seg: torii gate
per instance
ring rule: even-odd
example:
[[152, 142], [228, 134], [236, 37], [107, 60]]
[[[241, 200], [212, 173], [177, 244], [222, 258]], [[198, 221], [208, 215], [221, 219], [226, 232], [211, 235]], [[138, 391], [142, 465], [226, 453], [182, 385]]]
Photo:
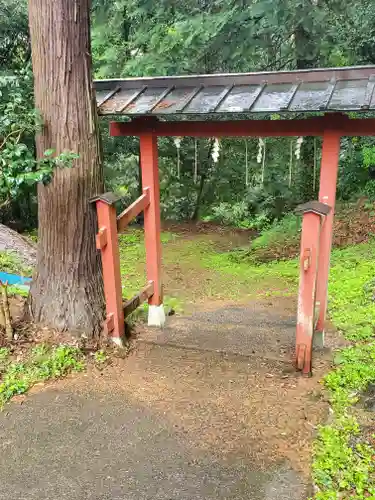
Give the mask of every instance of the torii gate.
[[[303, 215], [300, 261], [300, 281], [298, 299], [296, 343], [296, 367], [307, 375], [311, 374], [313, 342], [323, 347], [327, 305], [327, 293], [341, 136], [375, 136], [375, 119], [351, 119], [342, 112], [361, 112], [375, 110], [375, 66], [284, 72], [149, 78], [99, 81], [95, 82], [99, 113], [106, 115], [120, 114], [133, 117], [132, 121], [110, 122], [110, 135], [115, 136], [139, 136], [143, 194], [117, 218], [114, 203], [118, 200], [112, 192], [101, 195], [92, 200], [96, 203], [98, 218], [97, 248], [101, 250], [107, 315], [105, 325], [108, 335], [119, 344], [124, 335], [124, 317], [146, 299], [149, 303], [148, 325], [162, 327], [165, 321], [161, 275], [160, 204], [157, 139], [161, 136], [228, 137], [322, 136], [323, 140], [319, 198], [298, 208]], [[123, 305], [118, 244], [118, 232], [124, 229], [143, 209], [144, 214], [147, 277], [148, 285], [135, 297]], [[269, 120], [270, 113], [316, 113], [311, 118]], [[209, 115], [210, 121], [186, 120], [185, 115]], [[263, 113], [262, 119], [249, 119], [246, 114]], [[165, 121], [170, 116], [183, 118], [178, 121]], [[228, 120], [229, 115], [242, 119]]]

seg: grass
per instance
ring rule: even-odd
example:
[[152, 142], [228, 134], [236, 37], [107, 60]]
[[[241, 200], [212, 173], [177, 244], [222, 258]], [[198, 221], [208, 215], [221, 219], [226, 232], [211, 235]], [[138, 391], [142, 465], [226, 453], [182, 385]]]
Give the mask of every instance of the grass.
[[[329, 290], [329, 314], [334, 325], [342, 331], [351, 345], [335, 355], [334, 368], [323, 380], [333, 413], [329, 424], [320, 426], [314, 448], [313, 476], [317, 491], [314, 500], [375, 499], [374, 459], [375, 455], [374, 442], [364, 437], [355, 404], [362, 393], [371, 383], [375, 383], [375, 248], [372, 242], [333, 251]], [[296, 293], [298, 282], [298, 264], [296, 260], [275, 261], [259, 264], [242, 258], [241, 254], [222, 252], [206, 235], [182, 236], [163, 232], [162, 240], [166, 293], [165, 304], [180, 312], [189, 301], [213, 299], [242, 299], [273, 295], [290, 295]], [[70, 371], [82, 369], [83, 364], [79, 352], [61, 347], [44, 352], [32, 352], [27, 362], [10, 362], [5, 350], [0, 350], [0, 369], [3, 373], [0, 388], [0, 405], [14, 395], [24, 392], [36, 382], [61, 376]], [[120, 237], [120, 250], [124, 297], [129, 298], [141, 289], [146, 282], [143, 231], [131, 230]], [[295, 218], [289, 217], [281, 225], [272, 227], [253, 243], [253, 250], [266, 250], [272, 255], [273, 243], [283, 237], [286, 243], [291, 235], [298, 235]], [[19, 270], [19, 264], [12, 257], [0, 255], [0, 269], [10, 272]], [[137, 321], [146, 317], [147, 308], [146, 304], [134, 313], [132, 320]], [[105, 354], [98, 352], [96, 362], [105, 364]], [[175, 284], [179, 275], [181, 283], [178, 288]]]
[[[24, 394], [33, 386], [37, 383], [49, 380], [63, 377], [70, 373], [83, 370], [85, 364], [83, 356], [79, 349], [67, 346], [51, 346], [44, 344], [40, 344], [29, 350], [21, 361], [14, 360], [8, 348], [0, 348], [0, 408], [14, 396]], [[0, 252], [0, 271], [26, 276], [31, 276], [32, 272], [32, 268], [23, 265], [21, 261], [17, 256], [10, 252]], [[8, 295], [18, 295], [27, 296], [29, 291], [24, 287], [8, 286]]]
[[[375, 499], [375, 468], [374, 464], [375, 450], [372, 441], [364, 437], [360, 424], [357, 420], [354, 406], [360, 395], [370, 383], [375, 383], [375, 340], [374, 336], [375, 316], [375, 247], [372, 242], [333, 251], [329, 290], [329, 311], [331, 320], [342, 332], [351, 345], [335, 355], [335, 368], [322, 381], [326, 387], [333, 414], [329, 425], [320, 426], [314, 449], [313, 476], [317, 491], [314, 500]], [[250, 296], [296, 294], [298, 281], [298, 266], [296, 260], [272, 262], [258, 265], [242, 259], [240, 255], [219, 252], [214, 244], [197, 236], [192, 241], [168, 234], [164, 239], [163, 251], [165, 267], [183, 263], [189, 273], [185, 281], [185, 288], [178, 292], [178, 300], [185, 301], [192, 292], [189, 280], [194, 272], [200, 273], [204, 297], [235, 299]], [[128, 284], [139, 287], [144, 279], [135, 268], [144, 262], [142, 235], [125, 235], [122, 241], [123, 254], [123, 272], [130, 271], [127, 275]], [[258, 241], [259, 248], [272, 244], [272, 238], [268, 235], [265, 240]], [[211, 282], [211, 290], [204, 289], [203, 280], [204, 274]], [[293, 225], [293, 219], [284, 223], [288, 226]]]
[[374, 441], [364, 437], [355, 413], [355, 405], [360, 395], [370, 384], [375, 382], [375, 340], [374, 336], [375, 318], [374, 290], [375, 264], [375, 250], [372, 242], [333, 252], [329, 290], [331, 299], [329, 304], [330, 316], [333, 322], [342, 332], [351, 345], [337, 354], [335, 358], [335, 369], [325, 377], [324, 384], [327, 390], [333, 413], [331, 423], [320, 428], [314, 451], [313, 476], [319, 490], [315, 496], [316, 500], [352, 499], [359, 500], [368, 498], [375, 499], [375, 454]]
[[37, 383], [59, 378], [63, 377], [72, 372], [82, 371], [84, 368], [84, 362], [83, 357], [79, 349], [67, 346], [50, 346], [45, 344], [41, 344], [31, 349], [22, 361], [17, 361], [13, 360], [9, 349], [5, 348], [0, 348], [0, 408], [14, 396], [26, 393], [31, 387]]
[[[286, 261], [278, 264], [272, 263], [255, 266], [237, 258], [235, 254], [220, 251], [215, 243], [206, 235], [195, 235], [192, 239], [169, 233], [163, 233], [162, 237], [163, 251], [163, 267], [166, 296], [164, 302], [167, 308], [171, 307], [177, 312], [184, 310], [189, 303], [202, 300], [213, 299], [237, 300], [241, 298], [255, 297], [264, 294], [288, 294], [295, 292], [297, 284], [297, 261]], [[129, 298], [142, 288], [146, 282], [143, 232], [138, 230], [132, 230], [120, 236], [121, 271], [122, 275], [124, 296]], [[141, 316], [146, 313], [147, 305], [145, 310], [135, 313]], [[179, 278], [181, 285], [176, 286]]]

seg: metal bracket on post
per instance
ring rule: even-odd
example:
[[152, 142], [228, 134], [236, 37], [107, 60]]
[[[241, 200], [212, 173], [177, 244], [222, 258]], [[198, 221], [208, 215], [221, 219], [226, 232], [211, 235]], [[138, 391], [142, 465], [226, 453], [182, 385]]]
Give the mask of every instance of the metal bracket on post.
[[316, 201], [312, 201], [297, 207], [296, 212], [303, 215], [300, 258], [300, 279], [298, 299], [297, 325], [296, 338], [296, 356], [295, 361], [297, 369], [302, 371], [304, 375], [310, 376], [312, 371], [312, 355], [314, 326], [314, 317], [316, 313], [315, 297], [318, 266], [319, 240], [322, 221], [331, 209], [328, 205]]
[[97, 249], [101, 251], [103, 275], [104, 289], [106, 305], [106, 319], [103, 325], [103, 331], [112, 341], [118, 345], [122, 345], [125, 334], [125, 325], [122, 301], [122, 293], [118, 239], [116, 210], [114, 205], [120, 198], [113, 193], [105, 193], [92, 198], [89, 202], [96, 205], [98, 224], [98, 232], [96, 236], [96, 243]]

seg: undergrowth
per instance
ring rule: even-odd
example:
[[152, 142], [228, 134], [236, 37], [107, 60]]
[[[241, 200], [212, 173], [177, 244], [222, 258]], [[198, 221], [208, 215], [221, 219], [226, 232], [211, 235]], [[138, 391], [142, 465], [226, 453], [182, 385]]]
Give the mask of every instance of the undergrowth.
[[375, 442], [372, 438], [364, 437], [361, 427], [354, 414], [354, 407], [363, 391], [371, 384], [375, 382], [375, 339], [374, 335], [375, 319], [374, 288], [375, 264], [375, 250], [372, 242], [333, 252], [333, 258], [329, 289], [331, 298], [329, 308], [332, 321], [342, 332], [351, 345], [338, 353], [335, 358], [335, 369], [325, 377], [324, 384], [328, 392], [333, 414], [331, 423], [320, 428], [314, 451], [313, 475], [318, 491], [315, 496], [316, 500], [357, 499], [375, 499]]
[[0, 408], [14, 396], [26, 393], [31, 387], [37, 383], [66, 376], [70, 373], [80, 371], [84, 369], [84, 359], [79, 349], [67, 346], [50, 346], [46, 344], [41, 344], [31, 349], [25, 356], [23, 360], [19, 361], [12, 359], [10, 350], [6, 348], [0, 348]]
[[280, 221], [276, 221], [266, 230], [251, 242], [251, 250], [266, 249], [275, 249], [275, 247], [281, 247], [287, 245], [299, 243], [301, 223], [301, 217], [293, 214], [289, 214]]
[[4, 272], [12, 274], [15, 274], [27, 277], [31, 276], [32, 272], [32, 268], [23, 264], [23, 262], [19, 259], [17, 255], [12, 252], [6, 251], [0, 251], [0, 272]]
[[[187, 272], [182, 284], [173, 296], [168, 295], [168, 286], [164, 300], [167, 312], [172, 309], [176, 312], [182, 312], [189, 302], [208, 298], [228, 300], [234, 300], [262, 295], [287, 295], [295, 293], [298, 281], [298, 267], [296, 261], [272, 262], [259, 265], [253, 265], [244, 259], [238, 258], [235, 253], [219, 251], [214, 242], [207, 237], [196, 236], [186, 239], [182, 236], [169, 233], [162, 233], [164, 283], [170, 270], [170, 279], [176, 285], [176, 274], [180, 273], [182, 278]], [[143, 239], [143, 232], [138, 230], [131, 230], [120, 236], [120, 247], [121, 269], [124, 298], [129, 299], [142, 288], [146, 282], [145, 263], [145, 253]], [[147, 304], [140, 308], [129, 318], [130, 322], [144, 318], [147, 314]], [[192, 280], [196, 274], [198, 282]]]

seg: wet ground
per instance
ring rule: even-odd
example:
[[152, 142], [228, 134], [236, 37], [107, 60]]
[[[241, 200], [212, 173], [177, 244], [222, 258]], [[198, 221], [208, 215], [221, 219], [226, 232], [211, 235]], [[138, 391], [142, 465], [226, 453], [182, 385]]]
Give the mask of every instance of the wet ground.
[[311, 491], [309, 474], [311, 443], [317, 424], [326, 417], [326, 406], [322, 400], [318, 381], [329, 364], [329, 350], [315, 354], [313, 379], [302, 378], [294, 372], [291, 362], [294, 333], [294, 305], [280, 300], [243, 305], [219, 304], [198, 311], [186, 318], [178, 317], [170, 318], [169, 326], [163, 331], [145, 329], [141, 331], [134, 351], [127, 359], [118, 361], [102, 372], [94, 369], [85, 374], [37, 390], [22, 403], [11, 403], [0, 415], [0, 500], [58, 499], [91, 500], [198, 500], [202, 499], [259, 500], [305, 500]]

